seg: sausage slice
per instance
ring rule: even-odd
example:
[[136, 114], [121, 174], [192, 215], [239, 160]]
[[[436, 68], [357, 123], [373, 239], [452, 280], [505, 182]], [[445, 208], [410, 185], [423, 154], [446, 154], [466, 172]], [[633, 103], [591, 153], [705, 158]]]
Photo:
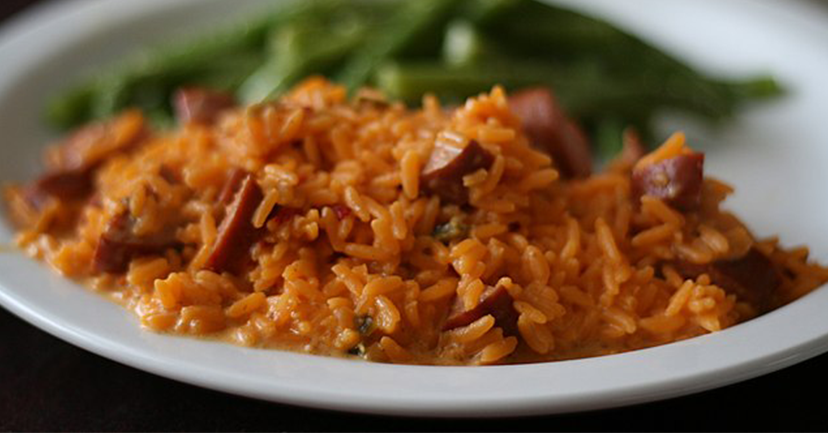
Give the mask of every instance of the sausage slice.
[[92, 172], [83, 170], [76, 171], [59, 171], [45, 174], [36, 180], [32, 186], [33, 193], [39, 195], [44, 195], [53, 196], [63, 200], [74, 200], [81, 199], [89, 195], [93, 188]]
[[703, 182], [703, 167], [705, 157], [703, 153], [695, 152], [680, 155], [640, 167], [633, 168], [632, 177], [632, 191], [634, 195], [639, 196], [647, 195], [655, 197], [678, 209], [686, 211], [694, 210], [700, 205]]
[[110, 121], [88, 125], [79, 129], [58, 145], [49, 150], [46, 155], [47, 172], [33, 184], [35, 189], [42, 193], [66, 200], [85, 198], [92, 190], [93, 172], [107, 159], [118, 153], [128, 151], [147, 136], [143, 117], [139, 112], [129, 111]]
[[470, 141], [466, 147], [462, 148], [438, 142], [433, 150], [429, 159], [421, 173], [421, 181], [424, 189], [430, 193], [438, 195], [445, 201], [460, 205], [468, 203], [468, 190], [463, 183], [463, 177], [480, 169], [488, 169], [494, 161], [494, 156], [475, 141]]
[[500, 285], [493, 287], [488, 287], [481, 295], [478, 305], [474, 308], [470, 310], [465, 310], [462, 299], [457, 298], [443, 326], [444, 331], [466, 326], [483, 317], [490, 314], [494, 317], [497, 325], [503, 329], [506, 334], [513, 335], [517, 335], [517, 324], [518, 314], [513, 305], [513, 299], [505, 287]]
[[136, 236], [133, 232], [134, 221], [127, 211], [123, 211], [110, 220], [98, 241], [93, 258], [93, 270], [98, 273], [121, 273], [127, 270], [130, 261], [134, 258], [146, 255], [162, 254], [168, 249], [182, 246], [176, 239], [174, 229], [166, 230], [160, 233], [148, 236]]
[[531, 88], [516, 93], [509, 97], [509, 105], [514, 114], [522, 121], [524, 131], [534, 147], [548, 153], [554, 160], [563, 177], [572, 178], [584, 178], [590, 176], [592, 169], [592, 158], [590, 146], [587, 138], [581, 129], [570, 119], [566, 115], [557, 103], [551, 90], [546, 88]]
[[231, 204], [241, 184], [249, 175], [245, 170], [238, 168], [234, 168], [230, 173], [229, 177], [217, 198], [218, 203], [222, 205], [227, 206]]
[[773, 296], [782, 281], [781, 277], [770, 259], [753, 246], [744, 256], [734, 259], [715, 261], [707, 265], [699, 265], [686, 262], [676, 263], [676, 269], [684, 278], [695, 278], [705, 272], [709, 275], [713, 283], [731, 294], [735, 294], [740, 301], [746, 302], [753, 306], [760, 314], [769, 310], [772, 306]]
[[217, 238], [204, 267], [218, 273], [226, 272], [241, 273], [250, 256], [250, 248], [261, 235], [262, 230], [254, 227], [251, 221], [253, 215], [263, 199], [263, 195], [252, 174], [247, 173], [242, 179], [231, 203], [227, 206], [225, 215], [218, 229]]

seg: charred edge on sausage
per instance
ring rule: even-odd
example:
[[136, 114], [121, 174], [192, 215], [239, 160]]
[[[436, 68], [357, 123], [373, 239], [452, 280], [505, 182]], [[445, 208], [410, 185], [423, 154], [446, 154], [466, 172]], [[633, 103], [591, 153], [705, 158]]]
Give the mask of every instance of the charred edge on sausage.
[[533, 147], [545, 152], [553, 158], [558, 169], [564, 178], [586, 178], [592, 173], [592, 158], [591, 149], [587, 137], [576, 123], [567, 117], [557, 102], [551, 90], [544, 88], [531, 88], [516, 93], [509, 97], [509, 105], [514, 114], [522, 121], [523, 128]]
[[463, 183], [463, 177], [480, 169], [488, 169], [494, 161], [494, 156], [475, 141], [471, 141], [464, 149], [438, 142], [432, 152], [430, 157], [421, 174], [422, 185], [426, 191], [439, 196], [446, 202], [462, 205], [467, 203], [469, 198], [468, 190]]
[[645, 195], [655, 197], [676, 208], [683, 211], [693, 211], [700, 205], [703, 182], [703, 167], [705, 158], [703, 153], [690, 153], [692, 154], [681, 155], [634, 169], [631, 176], [633, 194], [639, 197]]
[[461, 298], [456, 298], [451, 310], [443, 326], [443, 330], [446, 331], [466, 326], [487, 315], [491, 314], [495, 319], [496, 325], [502, 328], [505, 334], [510, 335], [517, 335], [517, 324], [518, 314], [513, 305], [513, 299], [505, 287], [499, 285], [494, 287], [489, 287], [482, 293], [478, 305], [470, 310], [465, 310], [464, 304]]
[[746, 254], [739, 258], [718, 260], [706, 265], [702, 265], [685, 262], [679, 262], [675, 264], [677, 272], [685, 278], [695, 278], [704, 273], [708, 274], [712, 283], [720, 287], [729, 293], [736, 295], [739, 300], [748, 303], [760, 314], [767, 311], [771, 308], [774, 295], [782, 281], [781, 276], [771, 260], [756, 248], [750, 248]]

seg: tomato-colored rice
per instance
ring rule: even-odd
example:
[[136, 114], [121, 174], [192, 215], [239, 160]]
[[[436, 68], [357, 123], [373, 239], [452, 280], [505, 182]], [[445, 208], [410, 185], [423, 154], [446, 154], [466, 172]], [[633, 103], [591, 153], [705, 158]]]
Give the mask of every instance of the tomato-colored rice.
[[[699, 212], [687, 215], [652, 197], [636, 198], [631, 192], [629, 164], [613, 164], [611, 170], [583, 180], [561, 180], [551, 158], [530, 146], [500, 87], [455, 109], [447, 109], [427, 97], [422, 110], [410, 110], [401, 105], [349, 101], [343, 88], [320, 79], [309, 79], [278, 102], [228, 111], [215, 126], [186, 125], [172, 132], [155, 132], [134, 152], [110, 158], [96, 172], [94, 199], [79, 206], [54, 200], [44, 209], [34, 210], [22, 200], [20, 187], [6, 191], [12, 210], [22, 227], [16, 242], [29, 254], [45, 261], [65, 276], [85, 282], [136, 312], [144, 327], [156, 331], [226, 339], [247, 346], [278, 348], [325, 355], [358, 356], [381, 362], [457, 365], [548, 361], [610, 354], [662, 344], [721, 330], [757, 315], [757, 311], [703, 276], [683, 279], [670, 263], [678, 258], [702, 265], [756, 247], [784, 272], [773, 308], [795, 300], [828, 281], [828, 269], [809, 262], [807, 249], [784, 250], [775, 239], [756, 240], [742, 223], [719, 205], [733, 190], [719, 181], [706, 178]], [[234, 167], [253, 173], [264, 196], [250, 223], [267, 231], [251, 250], [253, 264], [244, 274], [217, 273], [204, 268], [226, 206], [216, 199]], [[125, 274], [97, 274], [90, 265], [106, 220], [126, 208], [140, 232], [153, 233], [178, 220], [176, 237], [185, 247], [132, 259]], [[462, 147], [474, 139], [495, 156], [492, 166], [467, 175], [463, 180], [470, 193], [468, 208], [447, 204], [424, 190], [419, 175], [437, 141]], [[507, 288], [518, 316], [516, 334], [509, 335], [490, 314], [461, 327], [443, 332], [442, 324], [456, 297], [469, 309], [477, 306], [486, 287], [500, 285]], [[432, 236], [436, 227], [460, 215], [469, 227], [468, 236], [445, 243]], [[678, 153], [684, 138], [676, 135], [659, 153]], [[56, 221], [76, 220], [65, 230], [55, 230]], [[178, 183], [161, 174], [161, 167], [175, 174]], [[272, 214], [278, 208], [295, 210], [291, 215]], [[662, 158], [657, 151], [639, 164]], [[131, 122], [143, 122], [140, 114], [131, 113]]]

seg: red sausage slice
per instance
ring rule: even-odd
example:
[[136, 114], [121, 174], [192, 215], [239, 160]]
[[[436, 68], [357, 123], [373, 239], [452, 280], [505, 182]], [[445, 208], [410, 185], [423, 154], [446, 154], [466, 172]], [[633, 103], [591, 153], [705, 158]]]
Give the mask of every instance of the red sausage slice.
[[58, 145], [49, 150], [46, 155], [47, 172], [32, 185], [40, 192], [61, 199], [71, 200], [84, 198], [91, 192], [94, 172], [105, 160], [116, 154], [128, 151], [141, 142], [147, 135], [142, 114], [132, 111], [107, 122], [92, 124], [79, 129]]
[[679, 273], [686, 278], [695, 278], [703, 273], [707, 273], [713, 283], [730, 293], [735, 294], [739, 300], [749, 303], [760, 313], [768, 311], [772, 306], [773, 295], [782, 282], [780, 275], [769, 258], [755, 248], [751, 248], [744, 256], [735, 259], [725, 260], [719, 260], [707, 265], [698, 265], [685, 262], [677, 263], [676, 268]]
[[490, 314], [494, 317], [497, 325], [503, 329], [506, 334], [513, 335], [517, 335], [517, 324], [518, 314], [513, 305], [513, 300], [507, 289], [502, 286], [496, 286], [494, 287], [488, 287], [481, 295], [478, 305], [474, 308], [470, 310], [465, 310], [461, 299], [456, 299], [447, 319], [443, 326], [444, 331], [466, 326], [483, 317]]
[[250, 258], [250, 248], [261, 235], [262, 230], [254, 227], [251, 221], [253, 215], [263, 199], [263, 195], [252, 174], [246, 174], [241, 181], [232, 201], [228, 206], [224, 217], [218, 229], [217, 239], [205, 264], [206, 268], [218, 273], [224, 272], [241, 273], [244, 266]]
[[686, 211], [694, 210], [700, 205], [703, 182], [703, 167], [705, 158], [703, 153], [694, 152], [667, 159], [640, 167], [636, 167], [632, 173], [632, 192], [637, 196], [647, 195], [655, 197], [678, 209]]
[[134, 221], [127, 211], [117, 215], [109, 221], [97, 244], [93, 258], [93, 270], [98, 273], [121, 273], [127, 270], [130, 261], [137, 257], [155, 254], [163, 254], [168, 248], [178, 248], [181, 244], [176, 239], [174, 230], [170, 229], [150, 236], [136, 236], [133, 232]]
[[592, 158], [590, 146], [587, 138], [580, 128], [571, 120], [566, 115], [556, 101], [552, 92], [546, 88], [531, 88], [516, 93], [509, 97], [509, 105], [515, 115], [522, 121], [524, 130], [533, 146], [549, 154], [554, 160], [563, 177], [570, 178], [584, 178], [590, 176], [592, 169]]
[[480, 169], [488, 169], [494, 161], [494, 156], [475, 141], [471, 141], [464, 149], [438, 142], [431, 154], [429, 160], [421, 172], [421, 181], [425, 190], [441, 197], [444, 201], [461, 205], [468, 202], [468, 190], [463, 184], [463, 177]]

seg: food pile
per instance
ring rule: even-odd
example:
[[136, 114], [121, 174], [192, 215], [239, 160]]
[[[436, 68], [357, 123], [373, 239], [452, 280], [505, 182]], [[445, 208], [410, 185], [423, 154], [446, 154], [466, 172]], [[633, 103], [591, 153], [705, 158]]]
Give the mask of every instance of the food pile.
[[21, 229], [16, 241], [29, 254], [130, 308], [150, 330], [222, 339], [240, 344], [396, 363], [455, 365], [537, 362], [610, 354], [657, 345], [717, 331], [791, 302], [828, 281], [828, 269], [809, 262], [807, 248], [783, 249], [775, 239], [757, 239], [736, 216], [719, 207], [733, 189], [704, 175], [704, 155], [689, 148], [679, 132], [650, 154], [632, 128], [625, 133], [623, 150], [602, 173], [592, 173], [589, 144], [577, 121], [560, 108], [552, 91], [538, 87], [509, 95], [499, 86], [452, 108], [427, 95], [420, 109], [411, 109], [368, 87], [349, 96], [347, 89], [319, 77], [307, 79], [278, 99], [246, 106], [235, 103], [233, 95], [200, 88], [180, 89], [175, 98], [177, 128], [156, 130], [140, 110], [125, 111], [113, 119], [83, 126], [47, 152], [45, 174], [33, 182], [6, 189], [6, 198]]

